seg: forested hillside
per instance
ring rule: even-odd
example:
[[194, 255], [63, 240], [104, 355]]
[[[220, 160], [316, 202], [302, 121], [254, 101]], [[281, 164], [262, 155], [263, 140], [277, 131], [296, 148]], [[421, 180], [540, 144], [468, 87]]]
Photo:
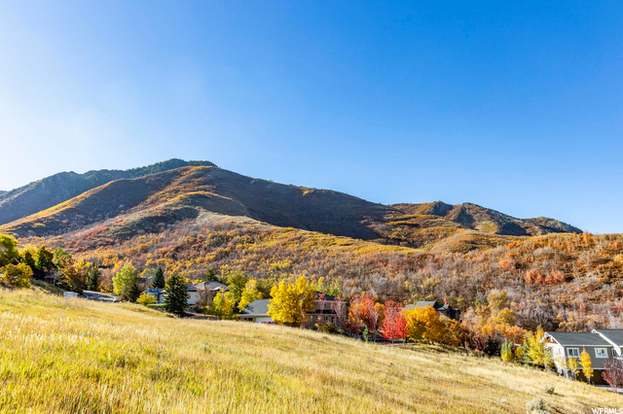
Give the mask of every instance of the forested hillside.
[[595, 236], [580, 233], [575, 227], [547, 218], [519, 219], [472, 204], [451, 205], [440, 202], [413, 204], [382, 205], [337, 192], [281, 184], [243, 176], [201, 161], [175, 169], [176, 160], [142, 170], [131, 170], [133, 174], [155, 173], [110, 181], [46, 209], [0, 226], [0, 231], [18, 235], [23, 243], [47, 244], [63, 247], [83, 258], [97, 259], [105, 269], [121, 261], [133, 261], [139, 268], [160, 265], [170, 272], [193, 278], [227, 269], [239, 269], [255, 277], [277, 279], [297, 274], [326, 278], [341, 285], [345, 296], [354, 292], [369, 291], [381, 300], [445, 299], [469, 315], [483, 305], [492, 291], [506, 291], [519, 326], [573, 329], [615, 325], [623, 309], [620, 299], [623, 293], [623, 241], [621, 236]]

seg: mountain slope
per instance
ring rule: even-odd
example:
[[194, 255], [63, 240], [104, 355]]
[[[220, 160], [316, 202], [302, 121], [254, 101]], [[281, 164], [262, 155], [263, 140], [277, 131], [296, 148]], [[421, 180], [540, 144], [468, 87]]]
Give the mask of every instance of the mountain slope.
[[[619, 395], [537, 370], [502, 363], [496, 360], [481, 358], [419, 346], [406, 349], [368, 344], [342, 337], [297, 329], [229, 321], [178, 320], [136, 305], [95, 303], [79, 299], [68, 300], [46, 294], [26, 291], [0, 293], [0, 362], [3, 384], [0, 412], [59, 413], [90, 412], [172, 413], [221, 413], [225, 412], [316, 413], [439, 413], [524, 413], [527, 402], [537, 398], [543, 399], [551, 413], [588, 413], [592, 407], [616, 407], [623, 405], [623, 398]], [[545, 392], [552, 386], [555, 393]]]
[[[132, 170], [124, 175], [152, 174], [114, 180], [41, 211], [5, 224], [1, 229], [13, 232], [20, 236], [47, 236], [70, 232], [115, 217], [131, 214], [127, 219], [137, 224], [136, 231], [156, 232], [178, 220], [196, 216], [205, 211], [237, 216], [245, 216], [279, 226], [286, 226], [343, 236], [428, 249], [432, 244], [445, 239], [462, 241], [468, 239], [474, 243], [464, 243], [466, 249], [493, 246], [505, 241], [499, 236], [518, 236], [537, 235], [555, 232], [580, 232], [579, 229], [552, 219], [519, 219], [469, 203], [453, 206], [441, 202], [385, 206], [333, 191], [286, 185], [240, 175], [217, 167], [210, 163], [195, 164], [172, 168], [183, 161], [175, 160], [145, 169]], [[15, 205], [36, 194], [41, 195], [41, 191], [25, 191], [24, 196], [15, 197], [20, 191], [16, 190], [0, 199], [0, 213], [16, 215]], [[41, 182], [44, 188], [51, 181], [72, 180], [77, 177], [70, 174], [52, 177]], [[125, 234], [132, 236], [133, 228], [127, 228]], [[100, 172], [94, 175], [102, 179], [106, 174]], [[58, 183], [61, 187], [78, 188]]]
[[106, 170], [90, 171], [83, 174], [78, 174], [74, 172], [62, 172], [8, 192], [0, 192], [0, 224], [7, 223], [53, 206], [80, 194], [88, 190], [117, 179], [132, 178], [189, 165], [208, 165], [213, 166], [214, 164], [204, 161], [187, 162], [181, 160], [173, 159], [149, 166], [122, 171], [118, 170]]

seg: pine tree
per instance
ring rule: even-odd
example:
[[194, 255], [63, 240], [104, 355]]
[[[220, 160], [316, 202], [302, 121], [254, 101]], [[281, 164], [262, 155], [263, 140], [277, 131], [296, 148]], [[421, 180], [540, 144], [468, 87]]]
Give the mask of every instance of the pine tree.
[[163, 269], [160, 267], [158, 267], [154, 275], [152, 282], [152, 287], [158, 289], [164, 289], [165, 285], [165, 279]]
[[188, 296], [186, 286], [182, 278], [179, 275], [175, 274], [170, 277], [166, 283], [165, 309], [169, 312], [179, 315], [184, 315], [187, 306]]
[[91, 263], [87, 271], [86, 289], [88, 290], [97, 291], [99, 288], [99, 283], [101, 275], [98, 265], [95, 263]]

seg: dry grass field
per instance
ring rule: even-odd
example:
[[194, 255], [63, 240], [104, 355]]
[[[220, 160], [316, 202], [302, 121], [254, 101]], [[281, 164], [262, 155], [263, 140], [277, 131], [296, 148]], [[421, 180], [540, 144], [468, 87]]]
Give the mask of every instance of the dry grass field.
[[[588, 413], [592, 407], [623, 407], [623, 397], [547, 373], [521, 367], [505, 365], [498, 361], [425, 349], [404, 349], [368, 344], [341, 337], [288, 328], [241, 323], [175, 319], [137, 305], [95, 303], [77, 299], [64, 299], [40, 291], [0, 291], [0, 412], [165, 413], [439, 413], [524, 413], [526, 402], [541, 397], [553, 413]], [[553, 395], [546, 392], [548, 386], [555, 386]]]

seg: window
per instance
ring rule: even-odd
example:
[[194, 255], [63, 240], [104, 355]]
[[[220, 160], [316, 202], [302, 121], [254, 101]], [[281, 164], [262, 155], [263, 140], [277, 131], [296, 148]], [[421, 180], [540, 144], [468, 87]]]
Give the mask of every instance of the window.
[[567, 348], [567, 355], [570, 357], [579, 357], [580, 355], [579, 348]]
[[606, 348], [595, 348], [595, 354], [597, 358], [608, 358], [608, 353]]

